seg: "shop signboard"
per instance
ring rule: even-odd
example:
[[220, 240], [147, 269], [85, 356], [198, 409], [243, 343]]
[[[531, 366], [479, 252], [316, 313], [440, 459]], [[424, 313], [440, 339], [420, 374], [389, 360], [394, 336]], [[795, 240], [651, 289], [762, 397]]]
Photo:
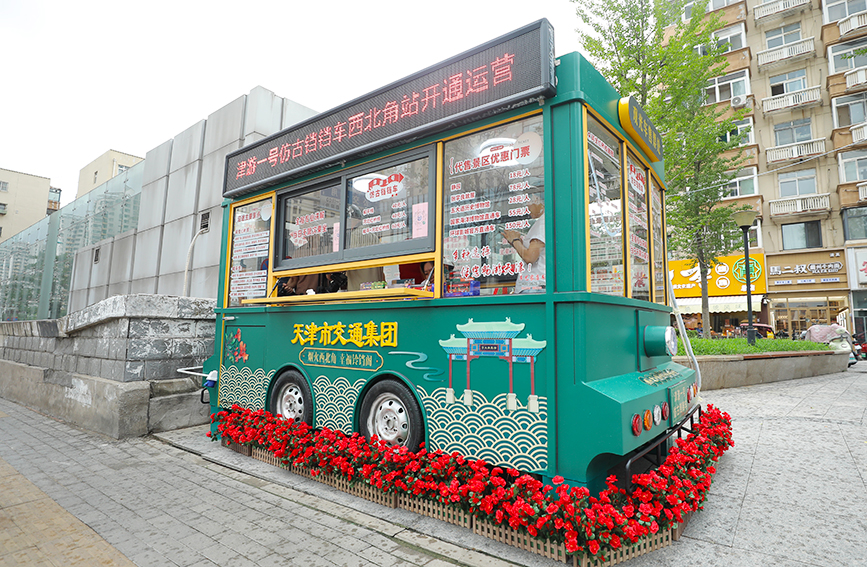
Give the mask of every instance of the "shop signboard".
[[[719, 257], [719, 263], [708, 271], [708, 297], [746, 295], [746, 280], [745, 259], [743, 254]], [[680, 298], [701, 297], [701, 284], [699, 267], [696, 263], [685, 260], [669, 261], [669, 270], [675, 297]], [[765, 262], [764, 253], [750, 252], [750, 264], [751, 294], [763, 294], [767, 292]]]
[[830, 289], [848, 289], [848, 284], [845, 255], [842, 250], [822, 250], [816, 251], [771, 255], [767, 257], [768, 269], [768, 293], [774, 293], [800, 291], [826, 291]]
[[228, 155], [225, 168], [224, 197], [231, 198], [348, 160], [402, 144], [470, 121], [556, 94], [553, 29], [546, 19], [534, 23], [326, 112]]

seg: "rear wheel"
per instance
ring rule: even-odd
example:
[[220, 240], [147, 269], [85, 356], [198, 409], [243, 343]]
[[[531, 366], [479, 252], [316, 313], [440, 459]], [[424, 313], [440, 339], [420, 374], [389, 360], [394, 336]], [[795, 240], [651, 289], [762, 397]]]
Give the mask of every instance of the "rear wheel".
[[277, 379], [273, 387], [269, 407], [272, 414], [281, 416], [296, 423], [303, 422], [312, 426], [312, 396], [308, 383], [301, 374], [292, 369], [281, 374]]
[[417, 451], [424, 438], [424, 428], [421, 410], [407, 387], [396, 380], [384, 380], [372, 386], [362, 401], [360, 427], [361, 433], [368, 437], [374, 435], [392, 446], [405, 446], [411, 451]]

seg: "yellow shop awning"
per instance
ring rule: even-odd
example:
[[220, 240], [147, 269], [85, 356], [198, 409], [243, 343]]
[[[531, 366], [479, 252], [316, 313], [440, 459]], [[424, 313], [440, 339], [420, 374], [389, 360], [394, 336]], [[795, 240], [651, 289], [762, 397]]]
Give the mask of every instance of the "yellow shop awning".
[[[747, 311], [747, 305], [746, 296], [718, 296], [714, 297], [709, 297], [709, 312], [714, 313], [743, 312]], [[695, 298], [677, 298], [678, 307], [681, 313], [700, 313], [702, 309], [701, 304], [702, 297]], [[754, 295], [752, 298], [752, 310], [755, 312], [761, 312], [761, 295]]]

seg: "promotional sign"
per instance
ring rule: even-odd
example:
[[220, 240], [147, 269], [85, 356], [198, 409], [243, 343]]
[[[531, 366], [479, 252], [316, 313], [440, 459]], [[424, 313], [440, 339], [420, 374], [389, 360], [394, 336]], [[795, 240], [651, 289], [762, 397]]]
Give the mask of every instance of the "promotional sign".
[[265, 186], [346, 160], [390, 147], [534, 100], [555, 94], [553, 27], [543, 19], [513, 32], [311, 119], [227, 156], [223, 197], [236, 197]]
[[662, 138], [642, 108], [632, 96], [621, 98], [618, 105], [618, 112], [621, 125], [645, 153], [652, 162], [656, 162], [662, 160]]
[[[708, 297], [746, 295], [746, 280], [745, 259], [742, 254], [719, 257], [720, 262], [708, 271]], [[690, 262], [686, 260], [669, 261], [669, 267], [672, 283], [672, 287], [676, 298], [701, 297], [701, 284], [699, 268], [697, 264], [690, 267]], [[750, 253], [750, 266], [751, 294], [763, 294], [767, 292], [764, 253]]]
[[845, 261], [845, 254], [841, 251], [824, 250], [796, 253], [775, 255], [768, 257], [768, 282], [769, 292], [798, 291], [838, 289], [848, 288], [848, 282]]

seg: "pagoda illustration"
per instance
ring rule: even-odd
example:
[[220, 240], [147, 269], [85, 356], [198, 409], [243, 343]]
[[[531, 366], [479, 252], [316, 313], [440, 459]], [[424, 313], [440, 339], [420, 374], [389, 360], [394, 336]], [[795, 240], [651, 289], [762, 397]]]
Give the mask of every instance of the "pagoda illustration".
[[464, 405], [470, 406], [473, 402], [471, 386], [471, 361], [482, 356], [501, 358], [509, 363], [509, 391], [507, 395], [507, 409], [512, 411], [517, 409], [517, 402], [514, 390], [514, 363], [530, 363], [530, 393], [526, 407], [530, 412], [539, 413], [538, 399], [535, 393], [535, 361], [537, 356], [546, 346], [546, 341], [536, 341], [529, 334], [524, 338], [515, 338], [523, 331], [525, 324], [512, 323], [510, 317], [501, 322], [475, 322], [470, 318], [466, 324], [455, 326], [462, 334], [464, 338], [458, 338], [453, 333], [449, 339], [438, 341], [449, 357], [449, 386], [446, 393], [446, 403], [454, 403], [455, 399], [453, 384], [453, 360], [466, 360], [466, 388], [462, 397]]

